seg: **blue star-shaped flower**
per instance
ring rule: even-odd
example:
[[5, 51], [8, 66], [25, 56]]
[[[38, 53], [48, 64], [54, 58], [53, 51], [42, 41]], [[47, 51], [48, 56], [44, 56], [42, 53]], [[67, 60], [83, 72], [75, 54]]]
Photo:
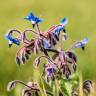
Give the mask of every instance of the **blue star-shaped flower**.
[[35, 17], [33, 13], [32, 12], [30, 13], [29, 14], [27, 17], [23, 18], [32, 22], [32, 24], [39, 24], [37, 23], [44, 21], [38, 17]]
[[12, 43], [17, 44], [15, 45], [20, 45], [20, 40], [16, 39], [18, 38], [13, 38], [12, 35], [5, 35], [5, 37], [9, 42], [9, 47], [13, 46], [12, 45]]

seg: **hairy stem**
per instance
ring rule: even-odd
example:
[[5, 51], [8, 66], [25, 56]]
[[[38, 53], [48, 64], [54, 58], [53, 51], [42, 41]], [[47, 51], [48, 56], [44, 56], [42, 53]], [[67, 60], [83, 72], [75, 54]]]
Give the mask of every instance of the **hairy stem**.
[[59, 53], [59, 51], [54, 49], [47, 49], [45, 50], [50, 52], [51, 51], [52, 52]]
[[16, 29], [12, 29], [8, 31], [8, 33], [9, 35], [13, 33], [14, 32], [16, 32], [20, 34], [22, 33], [18, 30]]
[[39, 25], [37, 23], [36, 26], [39, 36], [41, 33], [40, 32]]
[[70, 47], [65, 51], [69, 51], [73, 49], [75, 44], [79, 43], [79, 41], [77, 41], [70, 46], [72, 47]]

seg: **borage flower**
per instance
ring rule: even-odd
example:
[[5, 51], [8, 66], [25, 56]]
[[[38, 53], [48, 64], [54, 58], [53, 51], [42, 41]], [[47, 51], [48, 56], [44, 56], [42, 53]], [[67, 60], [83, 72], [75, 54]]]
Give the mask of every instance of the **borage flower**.
[[[45, 52], [43, 53], [47, 55], [47, 50], [46, 52], [45, 47], [47, 47], [47, 43], [43, 41], [45, 40], [42, 38], [46, 38], [41, 34], [39, 34], [35, 31], [31, 29], [28, 29], [26, 30], [22, 33], [23, 42], [24, 44], [23, 45], [19, 50], [16, 55], [16, 60], [17, 64], [24, 64], [27, 59], [29, 59], [29, 55], [33, 52], [35, 53], [35, 56], [38, 52], [39, 51]], [[27, 38], [26, 34], [27, 32], [31, 32], [32, 34], [32, 32], [36, 34], [36, 38], [34, 38], [30, 40]]]
[[48, 84], [50, 81], [50, 80], [54, 81], [55, 79], [55, 72], [57, 68], [56, 67], [54, 64], [45, 64], [44, 67], [45, 76], [45, 80]]
[[82, 48], [84, 51], [85, 47], [85, 44], [89, 43], [88, 42], [88, 38], [84, 38], [84, 39], [75, 43], [72, 48]]
[[[62, 73], [66, 76], [67, 80], [71, 74], [71, 73], [76, 71], [76, 69], [77, 63], [76, 65], [77, 61], [77, 56], [76, 55], [72, 50], [72, 49], [81, 47], [82, 49], [82, 47], [86, 48], [84, 47], [87, 42], [88, 42], [88, 38], [86, 38], [73, 44], [72, 47], [65, 51], [60, 50], [56, 50], [50, 49], [50, 51], [52, 51], [56, 53], [56, 54], [53, 55], [53, 59], [54, 61], [57, 65], [59, 69], [62, 69], [60, 70], [61, 72]], [[69, 65], [70, 67], [69, 63], [70, 64], [72, 65], [72, 69], [70, 69]]]
[[43, 53], [47, 55], [47, 51], [43, 48], [42, 42], [43, 43], [42, 39], [38, 38], [34, 38], [36, 39], [32, 39], [31, 41], [26, 41], [28, 42], [24, 44], [22, 48], [20, 48], [16, 55], [16, 60], [17, 64], [24, 64], [27, 59], [29, 59], [29, 55], [33, 52], [35, 53], [35, 56], [38, 52], [39, 51], [45, 52]]
[[27, 17], [23, 18], [32, 22], [33, 27], [34, 29], [35, 24], [37, 24], [43, 21], [44, 20], [38, 17], [34, 16], [34, 14], [32, 12], [30, 13], [29, 14]]
[[35, 63], [35, 67], [36, 69], [39, 64], [41, 60], [41, 57], [45, 57], [47, 60], [47, 64], [44, 64], [44, 71], [45, 75], [45, 79], [48, 83], [50, 80], [53, 80], [60, 75], [60, 77], [64, 77], [64, 74], [68, 80], [69, 78], [69, 77], [71, 74], [71, 70], [69, 66], [70, 66], [69, 63], [73, 64], [72, 65], [72, 71], [75, 72], [76, 70], [76, 64], [77, 60], [76, 56], [73, 52], [69, 52], [59, 51], [57, 49], [57, 53], [55, 49], [56, 54], [52, 57], [54, 58], [52, 59], [49, 57], [45, 56], [41, 56], [37, 58], [36, 57]]
[[60, 25], [62, 26], [58, 26], [55, 30], [55, 34], [59, 35], [62, 30], [65, 34], [66, 32], [65, 27], [68, 22], [69, 21], [65, 18], [64, 18], [62, 19], [61, 19], [60, 23], [61, 21]]
[[[9, 82], [7, 86], [7, 91], [9, 91], [13, 90], [16, 86], [18, 84], [20, 84], [24, 86], [22, 90], [21, 96], [31, 96], [36, 95], [34, 96], [39, 96], [40, 93], [39, 93], [41, 90], [37, 83], [33, 81], [28, 82], [27, 84], [24, 82], [20, 80], [15, 80], [10, 82]], [[53, 96], [53, 95], [50, 91], [46, 90], [46, 94], [48, 94], [48, 96], [51, 95], [49, 96]], [[44, 91], [44, 90], [43, 89], [43, 91]]]
[[[20, 35], [21, 35], [20, 31], [16, 30], [10, 30], [6, 35], [5, 33], [5, 37], [9, 42], [9, 47], [13, 46], [11, 45], [13, 44], [20, 45], [21, 40], [21, 36]], [[19, 33], [19, 36], [15, 38], [12, 37], [12, 33], [14, 32], [18, 32]]]
[[37, 68], [41, 60], [41, 58], [44, 58], [42, 57], [46, 58], [47, 62], [48, 60], [47, 64], [45, 64], [43, 65], [44, 69], [43, 71], [44, 71], [45, 76], [45, 80], [47, 83], [51, 80], [54, 81], [55, 79], [56, 71], [57, 73], [59, 69], [58, 68], [58, 67], [52, 59], [51, 61], [51, 58], [47, 56], [43, 55], [44, 56], [41, 56], [37, 58], [36, 59], [34, 63], [35, 68]]
[[[69, 63], [73, 64], [72, 65], [73, 72], [77, 71], [76, 70], [76, 64], [77, 60], [76, 63], [72, 57], [70, 57], [70, 55], [63, 51], [58, 51], [58, 54], [57, 52], [54, 56], [53, 54], [53, 59], [56, 63], [60, 70], [59, 71], [61, 72], [58, 72], [63, 74], [62, 78], [63, 76], [64, 78], [64, 74], [68, 80], [69, 78], [69, 77], [71, 74], [71, 70], [69, 66]], [[75, 56], [74, 58], [76, 58]], [[69, 62], [69, 60], [70, 60], [70, 61]]]
[[7, 90], [9, 91], [14, 89], [18, 83], [24, 86], [24, 88], [23, 88], [21, 96], [30, 96], [34, 94], [38, 95], [38, 93], [40, 90], [38, 87], [36, 82], [32, 82], [32, 81], [27, 83], [27, 84], [24, 82], [19, 80], [16, 80], [9, 82], [7, 86]]
[[27, 48], [28, 47], [24, 46], [20, 49], [19, 50], [16, 55], [16, 63], [20, 65], [20, 64], [24, 64], [26, 60], [28, 60], [32, 50]]
[[[50, 43], [50, 44], [48, 44], [50, 46], [51, 45], [51, 48], [54, 47], [57, 44], [57, 41], [59, 41], [59, 36], [61, 31], [64, 31], [64, 38], [66, 40], [67, 39], [67, 34], [66, 34], [65, 26], [67, 24], [68, 20], [65, 18], [61, 20], [61, 23], [58, 25], [50, 27], [48, 30], [43, 33], [44, 36], [47, 37], [45, 38], [45, 42], [47, 39], [48, 43]], [[46, 39], [46, 38], [48, 38]]]

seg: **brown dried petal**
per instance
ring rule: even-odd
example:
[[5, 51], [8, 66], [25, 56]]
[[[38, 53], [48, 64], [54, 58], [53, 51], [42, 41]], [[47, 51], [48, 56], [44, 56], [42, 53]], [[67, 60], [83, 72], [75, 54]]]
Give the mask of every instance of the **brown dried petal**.
[[34, 53], [35, 55], [38, 54], [38, 50], [36, 46], [35, 46], [33, 50], [34, 50]]
[[59, 41], [59, 35], [58, 37], [55, 33], [54, 35], [57, 41]]
[[21, 59], [23, 64], [25, 63], [25, 57], [23, 55]]
[[35, 68], [37, 68], [40, 62], [40, 58], [39, 57], [35, 59], [34, 64]]
[[30, 55], [31, 54], [31, 50], [27, 49], [26, 48], [26, 53]]
[[66, 77], [68, 80], [70, 73], [71, 75], [71, 72], [68, 66], [69, 65], [64, 65], [63, 69], [64, 67], [63, 71], [63, 75], [64, 73]]
[[73, 63], [72, 66], [73, 72], [77, 71], [76, 70], [76, 63]]
[[73, 61], [77, 62], [77, 56], [72, 52], [68, 52], [70, 51], [66, 52], [66, 53], [70, 59], [71, 58]]
[[58, 55], [58, 53], [57, 53], [53, 55], [52, 59], [55, 60]]
[[21, 62], [19, 57], [16, 57], [16, 62], [19, 66]]
[[29, 57], [29, 56], [26, 52], [25, 57], [28, 61]]

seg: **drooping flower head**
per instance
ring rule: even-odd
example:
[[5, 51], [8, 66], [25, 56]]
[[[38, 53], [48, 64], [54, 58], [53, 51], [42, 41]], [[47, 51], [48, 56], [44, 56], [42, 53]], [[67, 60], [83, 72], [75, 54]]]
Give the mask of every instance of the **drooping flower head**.
[[53, 64], [46, 64], [44, 70], [45, 68], [45, 79], [47, 83], [51, 80], [54, 81], [55, 80], [55, 76], [54, 71], [56, 71], [56, 66]]
[[55, 29], [55, 33], [58, 32], [56, 33], [60, 34], [60, 31], [64, 31], [65, 33], [65, 27], [68, 22], [67, 18], [64, 18], [60, 20], [60, 25], [62, 26], [58, 26], [56, 30]]
[[85, 44], [89, 43], [88, 42], [88, 38], [84, 38], [84, 39], [76, 43], [73, 47], [74, 48], [82, 48], [84, 51], [85, 47]]
[[[43, 35], [45, 36], [46, 38], [43, 39], [44, 42], [44, 48], [48, 49], [47, 48], [54, 48], [54, 46], [57, 44], [57, 41], [59, 41], [60, 38], [59, 36], [60, 34], [63, 30], [64, 34], [63, 35], [64, 36], [64, 40], [66, 40], [67, 39], [67, 34], [66, 33], [65, 27], [68, 22], [67, 18], [64, 18], [60, 21], [60, 24], [52, 26], [47, 31], [45, 31]], [[47, 39], [46, 39], [47, 38]]]
[[5, 35], [5, 37], [9, 42], [9, 47], [13, 46], [12, 45], [12, 43], [17, 44], [15, 45], [20, 45], [20, 41], [16, 38], [14, 38], [10, 35]]
[[64, 33], [64, 40], [67, 40], [67, 35], [65, 27], [68, 22], [67, 18], [64, 18], [60, 20], [60, 25], [62, 26], [59, 26], [55, 29], [54, 34], [59, 38], [60, 33], [63, 31]]
[[[9, 48], [10, 46], [11, 48], [12, 44], [20, 45], [21, 39], [20, 33], [21, 34], [18, 30], [12, 30], [10, 31], [6, 34], [3, 36], [8, 40], [9, 44]], [[14, 32], [18, 32], [19, 34], [19, 36], [15, 38], [12, 36], [13, 31]]]

